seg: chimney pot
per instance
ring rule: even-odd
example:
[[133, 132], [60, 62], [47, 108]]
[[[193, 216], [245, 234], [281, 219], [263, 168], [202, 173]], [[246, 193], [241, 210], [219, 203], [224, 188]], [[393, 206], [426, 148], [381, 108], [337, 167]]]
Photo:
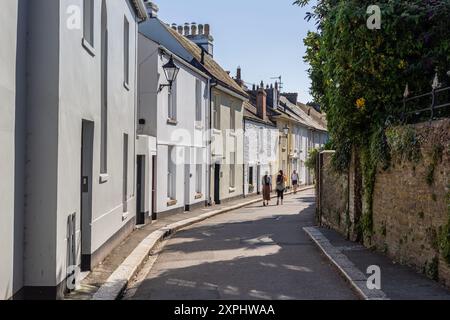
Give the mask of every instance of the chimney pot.
[[176, 28], [178, 28], [178, 32], [182, 35], [183, 33], [183, 26], [180, 25]]
[[184, 34], [185, 36], [189, 36], [190, 32], [190, 27], [189, 23], [185, 23], [184, 28]]
[[197, 34], [197, 24], [194, 22], [192, 22], [191, 25], [191, 34], [192, 36], [196, 36]]
[[159, 10], [158, 6], [154, 3], [150, 1], [145, 3], [149, 17], [152, 18], [156, 18]]
[[210, 34], [210, 26], [209, 24], [205, 24], [204, 27], [204, 35], [209, 36]]
[[173, 23], [172, 24], [171, 28], [174, 30], [177, 30], [177, 24]]
[[203, 24], [199, 24], [198, 27], [198, 33], [199, 35], [203, 35], [204, 31], [204, 27]]

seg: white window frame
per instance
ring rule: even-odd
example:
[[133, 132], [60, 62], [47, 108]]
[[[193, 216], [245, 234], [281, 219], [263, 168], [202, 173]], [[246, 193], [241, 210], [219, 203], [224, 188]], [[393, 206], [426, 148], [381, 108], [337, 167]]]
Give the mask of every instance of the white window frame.
[[173, 87], [169, 88], [168, 95], [168, 120], [174, 122], [178, 121], [177, 120], [177, 80], [173, 81], [172, 86]]
[[130, 81], [130, 24], [126, 16], [124, 16], [124, 30], [123, 51], [123, 55], [124, 61], [123, 59], [124, 69], [124, 84], [125, 88], [129, 90], [131, 88], [129, 87]]
[[168, 176], [167, 177], [167, 196], [168, 200], [176, 200], [176, 165], [173, 160], [172, 156], [175, 151], [175, 147], [173, 146], [169, 146], [168, 149], [168, 153], [167, 166], [168, 164], [167, 172]]
[[196, 125], [198, 126], [202, 124], [202, 115], [203, 117], [202, 108], [202, 82], [198, 79], [196, 79], [195, 84], [196, 100], [195, 104], [196, 108], [195, 115]]
[[94, 33], [94, 29], [95, 11], [94, 6], [95, 0], [83, 0], [83, 46], [92, 54], [94, 54], [94, 47], [95, 40]]

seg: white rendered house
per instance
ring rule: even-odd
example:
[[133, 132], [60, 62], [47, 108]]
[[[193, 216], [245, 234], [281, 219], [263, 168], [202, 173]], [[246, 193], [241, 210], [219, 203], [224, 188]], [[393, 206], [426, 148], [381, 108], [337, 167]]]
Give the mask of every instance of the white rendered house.
[[[16, 170], [14, 185], [8, 174], [5, 181], [7, 190], [15, 193], [14, 208], [11, 212], [11, 195], [2, 192], [2, 201], [8, 216], [17, 213], [12, 229], [9, 219], [6, 226], [13, 234], [0, 232], [0, 237], [8, 238], [8, 247], [13, 249], [13, 261], [9, 257], [0, 271], [0, 298], [58, 298], [71, 288], [67, 278], [73, 276], [79, 269], [88, 270], [103, 260], [105, 256], [133, 230], [136, 218], [135, 183], [135, 123], [137, 99], [136, 88], [137, 24], [148, 17], [142, 0], [65, 0], [2, 1], [0, 37], [5, 40], [0, 48], [3, 80], [3, 70], [7, 70], [8, 83], [17, 85], [7, 89], [8, 100], [7, 118], [9, 134], [16, 130], [15, 140], [7, 137], [7, 157], [1, 152], [1, 169]], [[3, 102], [3, 81], [1, 81], [1, 98]], [[9, 71], [15, 70], [16, 82]], [[13, 112], [14, 93], [16, 106]], [[3, 60], [10, 66], [4, 68]]]
[[[153, 204], [153, 213], [158, 215], [188, 210], [206, 205], [208, 168], [206, 162], [208, 157], [207, 140], [207, 114], [209, 103], [208, 76], [151, 39], [151, 35], [147, 35], [142, 30], [139, 39], [139, 114], [138, 134], [140, 140], [145, 136], [154, 137], [156, 142], [155, 173], [154, 182], [156, 186]], [[171, 58], [179, 70], [175, 81], [169, 87], [163, 67], [168, 63]]]

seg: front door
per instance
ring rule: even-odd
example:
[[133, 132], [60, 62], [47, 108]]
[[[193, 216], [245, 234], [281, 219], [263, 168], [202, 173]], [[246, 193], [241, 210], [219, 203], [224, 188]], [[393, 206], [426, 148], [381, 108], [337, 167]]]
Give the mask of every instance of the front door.
[[80, 228], [81, 232], [81, 271], [90, 271], [91, 267], [91, 234], [92, 212], [92, 186], [93, 164], [93, 149], [94, 127], [94, 122], [83, 120], [82, 125], [81, 157], [81, 216]]
[[136, 212], [136, 224], [141, 225], [145, 224], [145, 191], [146, 193], [145, 186], [145, 156], [139, 155], [137, 157], [137, 175], [136, 179], [137, 187]]
[[155, 155], [153, 156], [152, 157], [152, 220], [157, 220], [157, 197], [156, 189], [157, 183], [157, 156]]
[[215, 204], [220, 204], [220, 166], [221, 168], [220, 164], [215, 164], [214, 177], [214, 200]]
[[257, 167], [256, 181], [257, 187], [257, 194], [260, 194], [261, 192], [261, 167], [259, 164]]

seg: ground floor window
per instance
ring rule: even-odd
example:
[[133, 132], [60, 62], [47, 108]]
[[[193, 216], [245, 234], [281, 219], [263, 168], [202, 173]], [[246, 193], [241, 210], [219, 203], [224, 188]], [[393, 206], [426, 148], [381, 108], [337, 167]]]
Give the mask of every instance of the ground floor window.
[[176, 167], [174, 159], [175, 159], [175, 153], [174, 155], [175, 148], [171, 145], [168, 149], [168, 171], [167, 176], [168, 174], [167, 183], [167, 195], [168, 199], [175, 200], [176, 196]]

